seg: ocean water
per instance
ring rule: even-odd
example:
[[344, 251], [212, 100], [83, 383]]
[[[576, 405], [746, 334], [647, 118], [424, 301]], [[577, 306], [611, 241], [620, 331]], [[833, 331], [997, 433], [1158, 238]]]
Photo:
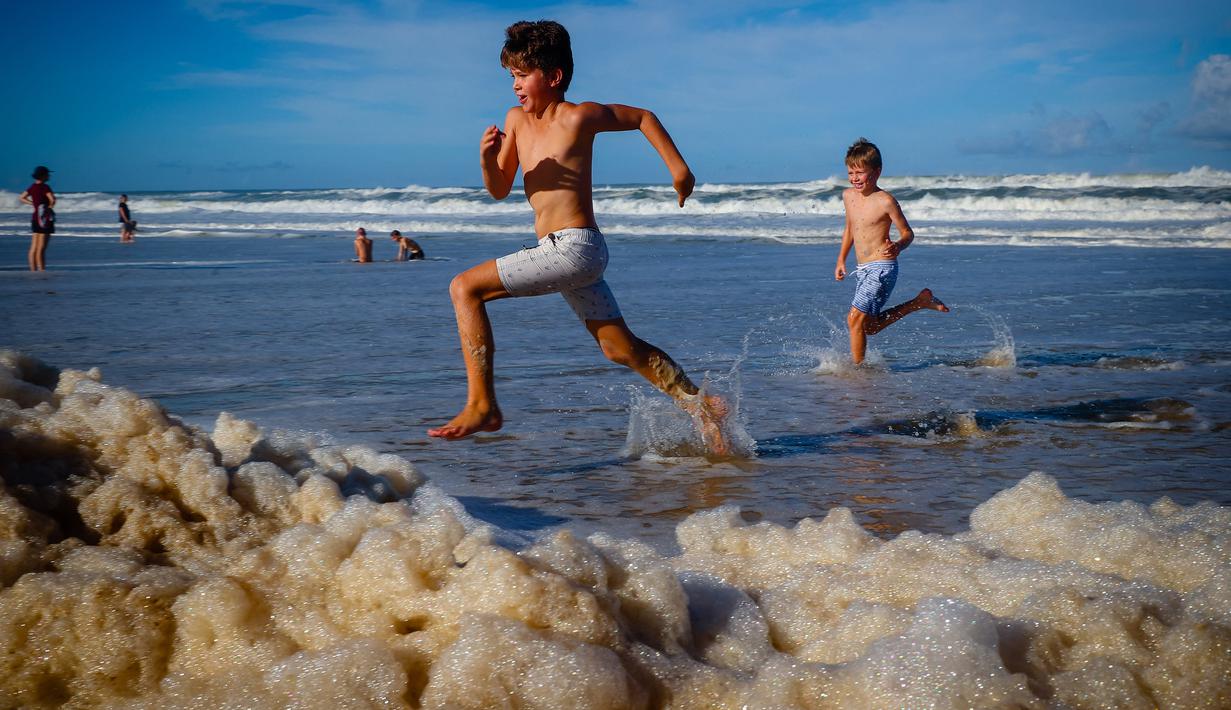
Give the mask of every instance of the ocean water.
[[[515, 199], [496, 204], [471, 187], [129, 194], [140, 228], [135, 245], [118, 244], [114, 194], [62, 193], [46, 274], [24, 271], [28, 218], [13, 194], [0, 194], [0, 348], [9, 350], [0, 449], [8, 452], [2, 606], [12, 619], [83, 602], [73, 584], [94, 579], [98, 613], [116, 613], [104, 590], [137, 590], [158, 602], [125, 611], [146, 633], [155, 661], [131, 661], [108, 682], [92, 676], [87, 652], [51, 663], [36, 639], [9, 670], [4, 703], [143, 697], [151, 705], [268, 691], [276, 706], [325, 693], [443, 707], [490, 706], [483, 691], [553, 708], [526, 678], [563, 683], [546, 666], [566, 666], [596, 707], [800, 707], [957, 706], [1094, 707], [1112, 697], [1185, 708], [1226, 706], [1231, 585], [1231, 173], [1201, 167], [1180, 174], [887, 178], [916, 232], [891, 304], [930, 286], [952, 313], [918, 312], [873, 338], [867, 366], [850, 366], [844, 322], [854, 284], [831, 278], [841, 229], [841, 180], [769, 185], [703, 185], [682, 211], [662, 185], [596, 188], [596, 209], [612, 253], [607, 277], [632, 328], [732, 402], [737, 458], [707, 460], [687, 419], [631, 373], [606, 361], [559, 296], [490, 303], [504, 430], [455, 443], [429, 439], [424, 430], [449, 420], [464, 400], [464, 377], [447, 287], [454, 273], [534, 242], [528, 206]], [[392, 228], [416, 238], [428, 260], [393, 263]], [[363, 225], [376, 242], [376, 264], [352, 264], [351, 232]], [[47, 494], [27, 472], [90, 469]], [[383, 680], [324, 681], [359, 663], [388, 671]], [[1183, 660], [1214, 664], [1202, 680], [1182, 673]], [[919, 667], [950, 673], [952, 685], [929, 685]], [[150, 398], [176, 418], [163, 420], [135, 397]], [[25, 357], [64, 369], [57, 382]], [[40, 529], [39, 514], [58, 520], [60, 533]], [[206, 659], [231, 679], [192, 669]], [[81, 641], [105, 658], [115, 644]], [[919, 684], [893, 685], [906, 667]], [[65, 523], [64, 497], [81, 501]]]

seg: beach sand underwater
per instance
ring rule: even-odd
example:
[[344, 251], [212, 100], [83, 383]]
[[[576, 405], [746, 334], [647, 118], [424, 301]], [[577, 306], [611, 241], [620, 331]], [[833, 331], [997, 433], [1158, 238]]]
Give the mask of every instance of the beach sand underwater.
[[[870, 367], [850, 367], [843, 324], [851, 285], [832, 282], [840, 181], [770, 186], [702, 186], [690, 219], [657, 212], [664, 193], [648, 185], [595, 192], [613, 255], [607, 276], [632, 328], [732, 399], [738, 458], [708, 461], [686, 417], [624, 370], [606, 362], [558, 296], [492, 303], [504, 431], [461, 442], [430, 441], [423, 431], [455, 413], [465, 388], [446, 285], [456, 271], [530, 242], [525, 209], [482, 206], [467, 188], [129, 195], [143, 229], [134, 245], [119, 245], [107, 196], [65, 194], [45, 274], [25, 274], [20, 208], [0, 213], [0, 382], [0, 647], [0, 706], [881, 708], [886, 707], [1226, 707], [1231, 705], [1231, 337], [1230, 175], [1202, 169], [1168, 176], [1013, 176], [999, 179], [921, 178], [893, 189], [918, 233], [891, 303], [931, 286], [954, 312], [915, 314], [873, 339]], [[426, 262], [349, 264], [350, 230], [361, 225], [375, 238], [377, 260], [393, 256], [387, 229], [398, 227], [424, 245]]]

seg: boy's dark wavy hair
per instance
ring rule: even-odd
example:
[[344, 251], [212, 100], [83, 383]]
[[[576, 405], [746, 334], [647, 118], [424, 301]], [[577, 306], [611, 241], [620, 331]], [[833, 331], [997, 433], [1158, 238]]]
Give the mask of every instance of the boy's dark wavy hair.
[[549, 20], [516, 22], [506, 29], [506, 38], [501, 54], [501, 65], [506, 68], [515, 68], [525, 70], [539, 69], [548, 72], [558, 68], [562, 73], [561, 91], [567, 91], [573, 72], [573, 61], [570, 38], [566, 29], [557, 22]]

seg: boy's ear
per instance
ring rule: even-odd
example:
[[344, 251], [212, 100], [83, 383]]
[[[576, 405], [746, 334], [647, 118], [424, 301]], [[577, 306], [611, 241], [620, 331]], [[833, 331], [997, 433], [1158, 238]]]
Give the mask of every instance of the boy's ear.
[[554, 88], [556, 88], [563, 82], [563, 70], [557, 67], [551, 70], [547, 77], [549, 85]]

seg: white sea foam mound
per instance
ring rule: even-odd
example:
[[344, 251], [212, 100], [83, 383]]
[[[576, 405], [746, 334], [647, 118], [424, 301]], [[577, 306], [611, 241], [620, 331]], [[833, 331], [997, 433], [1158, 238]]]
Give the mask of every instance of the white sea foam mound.
[[975, 509], [970, 532], [950, 537], [909, 532], [887, 541], [865, 532], [845, 509], [789, 527], [746, 523], [734, 507], [694, 514], [678, 526], [681, 555], [665, 558], [642, 544], [599, 534], [583, 541], [562, 530], [520, 550], [498, 545], [499, 532], [476, 522], [403, 460], [361, 447], [324, 447], [220, 414], [212, 434], [183, 425], [150, 400], [102, 383], [98, 372], [58, 371], [14, 352], [0, 357], [0, 707], [253, 708], [421, 707], [426, 708], [961, 708], [1231, 707], [1231, 510], [1213, 505], [1086, 503], [1065, 497], [1052, 478], [1036, 473]]

